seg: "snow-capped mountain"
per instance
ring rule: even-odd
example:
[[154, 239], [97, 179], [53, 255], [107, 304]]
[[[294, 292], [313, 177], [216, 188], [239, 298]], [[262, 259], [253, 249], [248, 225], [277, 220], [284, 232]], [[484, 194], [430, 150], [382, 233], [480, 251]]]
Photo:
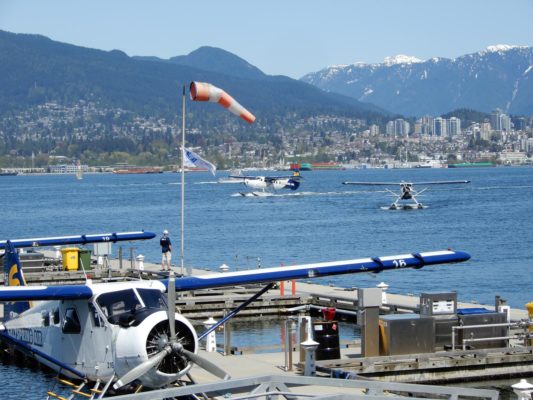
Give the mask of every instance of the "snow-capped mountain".
[[414, 57], [403, 55], [388, 57], [381, 63], [373, 64], [357, 63], [350, 65], [332, 66], [317, 72], [305, 75], [301, 80], [325, 90], [350, 96], [364, 102], [372, 103], [387, 110], [409, 116], [438, 115], [460, 108], [469, 108], [481, 111], [489, 112], [497, 108], [512, 114], [533, 115], [533, 47], [496, 45], [489, 46], [486, 50], [452, 59], [442, 58], [434, 58], [424, 61]]

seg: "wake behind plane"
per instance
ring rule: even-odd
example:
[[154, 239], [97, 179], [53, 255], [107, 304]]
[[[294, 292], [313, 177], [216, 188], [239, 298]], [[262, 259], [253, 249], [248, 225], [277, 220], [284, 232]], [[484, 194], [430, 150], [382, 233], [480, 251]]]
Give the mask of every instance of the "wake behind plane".
[[194, 384], [190, 371], [195, 365], [222, 379], [230, 378], [220, 367], [198, 355], [199, 341], [238, 312], [242, 305], [200, 335], [186, 318], [175, 310], [176, 292], [257, 283], [266, 284], [245, 305], [259, 297], [279, 281], [409, 268], [420, 268], [431, 265], [467, 261], [471, 256], [464, 252], [447, 250], [309, 264], [175, 278], [173, 271], [166, 280], [144, 280], [93, 284], [89, 280], [83, 285], [27, 286], [18, 254], [18, 248], [152, 239], [156, 234], [142, 231], [136, 232], [84, 235], [0, 241], [0, 248], [5, 250], [3, 257], [6, 286], [0, 288], [0, 302], [4, 302], [4, 320], [0, 325], [0, 340], [14, 347], [63, 375], [81, 381], [75, 393], [83, 391], [89, 398], [102, 398], [107, 395], [168, 387], [171, 383]]
[[294, 191], [298, 189], [300, 185], [300, 181], [302, 178], [299, 171], [294, 171], [293, 176], [256, 176], [234, 175], [229, 176], [230, 179], [241, 180], [244, 185], [254, 190], [250, 192], [239, 192], [243, 196], [260, 197], [265, 196], [269, 196], [278, 190], [287, 189]]
[[414, 189], [414, 185], [431, 185], [454, 184], [465, 184], [471, 182], [467, 180], [457, 180], [455, 181], [440, 181], [420, 182], [416, 183], [403, 181], [399, 182], [343, 182], [344, 185], [384, 186], [400, 186], [400, 193], [394, 192], [386, 187], [385, 190], [397, 198], [395, 200], [389, 207], [380, 207], [383, 209], [396, 210], [422, 209], [428, 207], [419, 202], [416, 197], [419, 196], [429, 188], [425, 188], [419, 191]]

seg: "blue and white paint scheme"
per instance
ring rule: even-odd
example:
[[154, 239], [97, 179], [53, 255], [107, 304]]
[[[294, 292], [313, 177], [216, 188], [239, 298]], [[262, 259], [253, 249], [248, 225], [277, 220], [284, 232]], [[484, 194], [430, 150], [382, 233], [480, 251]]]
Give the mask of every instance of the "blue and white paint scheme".
[[[11, 240], [0, 242], [6, 251], [4, 258], [5, 287], [0, 288], [0, 301], [7, 305], [8, 314], [0, 326], [0, 339], [15, 346], [61, 374], [94, 382], [94, 388], [108, 390], [112, 384], [115, 391], [134, 383], [149, 388], [162, 388], [188, 373], [194, 363], [221, 378], [227, 377], [217, 366], [197, 355], [198, 347], [198, 336], [192, 324], [174, 309], [176, 292], [254, 283], [269, 283], [290, 279], [306, 279], [334, 275], [381, 271], [408, 268], [420, 268], [431, 265], [462, 262], [471, 258], [466, 252], [446, 250], [290, 266], [175, 278], [173, 273], [165, 280], [144, 280], [93, 284], [89, 280], [85, 285], [27, 286], [15, 247], [84, 243], [106, 241], [111, 237], [114, 241], [152, 238], [156, 235], [149, 232], [86, 235], [50, 238]], [[23, 304], [18, 309], [14, 304]]]
[[256, 176], [234, 175], [230, 175], [229, 178], [235, 180], [241, 180], [244, 185], [255, 190], [247, 193], [245, 192], [239, 193], [243, 196], [247, 196], [258, 197], [271, 195], [271, 192], [285, 189], [289, 189], [293, 191], [299, 189], [301, 177], [299, 171], [294, 171], [293, 176]]

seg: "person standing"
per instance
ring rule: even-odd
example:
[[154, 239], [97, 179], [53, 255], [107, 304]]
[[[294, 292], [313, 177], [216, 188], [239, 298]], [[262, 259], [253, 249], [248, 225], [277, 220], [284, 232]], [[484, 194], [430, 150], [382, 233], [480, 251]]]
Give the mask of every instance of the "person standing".
[[162, 251], [162, 270], [165, 271], [165, 270], [170, 271], [171, 269], [170, 264], [171, 260], [171, 256], [172, 246], [168, 231], [164, 229], [163, 234], [163, 235], [160, 240], [160, 244]]

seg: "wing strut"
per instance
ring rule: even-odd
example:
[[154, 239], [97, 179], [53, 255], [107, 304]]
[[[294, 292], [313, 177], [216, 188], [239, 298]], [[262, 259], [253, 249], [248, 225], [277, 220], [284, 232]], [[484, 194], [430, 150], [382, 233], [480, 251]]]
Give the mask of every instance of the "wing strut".
[[227, 321], [233, 317], [244, 308], [254, 301], [258, 299], [262, 295], [269, 290], [272, 289], [275, 283], [271, 282], [250, 298], [236, 308], [223, 318], [200, 335], [198, 338], [199, 341], [206, 337], [210, 333], [216, 329]]

